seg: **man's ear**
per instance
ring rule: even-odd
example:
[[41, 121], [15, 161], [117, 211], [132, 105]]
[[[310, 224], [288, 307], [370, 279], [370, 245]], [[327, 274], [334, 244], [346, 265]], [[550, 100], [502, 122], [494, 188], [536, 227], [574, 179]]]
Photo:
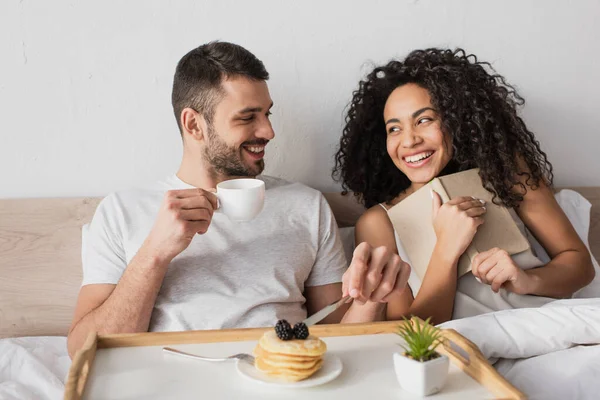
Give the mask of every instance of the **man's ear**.
[[182, 131], [183, 136], [193, 140], [202, 141], [206, 140], [205, 135], [207, 131], [207, 126], [205, 118], [199, 113], [191, 108], [184, 108], [181, 113], [181, 123]]

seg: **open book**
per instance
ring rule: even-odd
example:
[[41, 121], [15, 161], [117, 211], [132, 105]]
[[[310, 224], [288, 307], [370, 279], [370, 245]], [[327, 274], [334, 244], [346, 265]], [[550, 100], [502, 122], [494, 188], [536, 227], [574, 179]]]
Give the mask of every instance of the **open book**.
[[486, 201], [487, 212], [484, 216], [485, 221], [479, 228], [472, 242], [460, 259], [458, 265], [458, 277], [470, 272], [472, 259], [480, 252], [496, 247], [506, 250], [509, 254], [513, 255], [524, 252], [529, 252], [535, 258], [528, 241], [517, 225], [507, 208], [496, 205], [492, 201], [492, 194], [485, 189], [478, 174], [478, 169], [469, 170], [437, 178], [407, 197], [388, 211], [389, 217], [400, 240], [410, 259], [411, 266], [422, 281], [437, 239], [432, 223], [432, 201], [430, 189], [436, 190], [444, 203], [456, 197], [465, 196], [472, 196]]

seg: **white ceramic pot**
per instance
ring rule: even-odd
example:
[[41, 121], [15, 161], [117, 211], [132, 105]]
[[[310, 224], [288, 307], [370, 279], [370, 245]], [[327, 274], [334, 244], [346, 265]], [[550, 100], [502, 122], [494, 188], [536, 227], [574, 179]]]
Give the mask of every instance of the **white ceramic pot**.
[[422, 396], [430, 395], [439, 392], [445, 384], [447, 378], [449, 367], [449, 360], [447, 356], [443, 355], [435, 359], [425, 362], [416, 361], [399, 353], [394, 353], [393, 356], [395, 371], [400, 386], [407, 391]]

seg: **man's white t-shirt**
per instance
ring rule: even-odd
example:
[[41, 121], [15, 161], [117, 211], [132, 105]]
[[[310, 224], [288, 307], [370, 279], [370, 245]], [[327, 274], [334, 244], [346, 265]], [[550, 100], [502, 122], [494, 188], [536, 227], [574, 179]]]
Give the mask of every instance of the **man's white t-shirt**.
[[[278, 319], [286, 319], [292, 324], [307, 317], [303, 293], [306, 287], [323, 285], [340, 282], [347, 265], [336, 222], [327, 202], [320, 192], [297, 183], [290, 183], [280, 179], [262, 176], [266, 188], [264, 209], [253, 221], [233, 222], [223, 214], [215, 213], [208, 231], [202, 235], [196, 235], [187, 249], [177, 256], [170, 264], [154, 306], [149, 331], [171, 331], [272, 326]], [[101, 202], [83, 238], [82, 256], [83, 262], [83, 285], [96, 284], [116, 284], [151, 230], [167, 190], [193, 188], [175, 175], [148, 188], [111, 194]]]

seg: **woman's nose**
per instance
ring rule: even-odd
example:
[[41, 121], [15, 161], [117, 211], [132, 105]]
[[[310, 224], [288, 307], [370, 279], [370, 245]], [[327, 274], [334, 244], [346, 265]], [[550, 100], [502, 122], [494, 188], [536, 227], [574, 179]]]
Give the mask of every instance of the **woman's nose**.
[[415, 145], [419, 143], [419, 138], [416, 133], [413, 129], [406, 129], [402, 134], [401, 145], [406, 148], [410, 148], [415, 146]]

